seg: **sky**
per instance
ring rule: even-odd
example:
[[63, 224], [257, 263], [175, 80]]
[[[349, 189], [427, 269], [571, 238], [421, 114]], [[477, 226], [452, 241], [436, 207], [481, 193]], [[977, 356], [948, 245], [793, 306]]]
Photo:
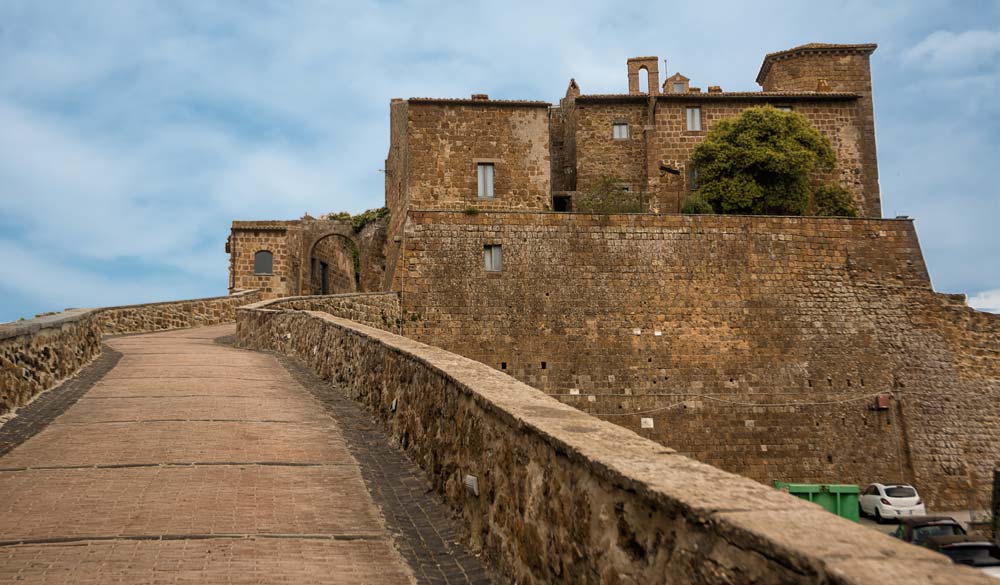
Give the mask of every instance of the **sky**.
[[667, 60], [667, 76], [680, 70], [696, 86], [721, 85], [726, 91], [758, 91], [754, 80], [764, 54], [809, 42], [878, 43], [872, 66], [883, 215], [913, 217], [936, 291], [968, 293], [972, 305], [1000, 313], [1000, 179], [1000, 1], [945, 1], [733, 2], [545, 2], [184, 1], [102, 0], [0, 0], [0, 322], [54, 310], [225, 295], [229, 261], [223, 249], [231, 220], [290, 219], [342, 210], [356, 212], [383, 205], [383, 164], [388, 148], [391, 97], [460, 97], [487, 92], [492, 98], [559, 100], [572, 76], [585, 94], [627, 92], [626, 58], [652, 54]]

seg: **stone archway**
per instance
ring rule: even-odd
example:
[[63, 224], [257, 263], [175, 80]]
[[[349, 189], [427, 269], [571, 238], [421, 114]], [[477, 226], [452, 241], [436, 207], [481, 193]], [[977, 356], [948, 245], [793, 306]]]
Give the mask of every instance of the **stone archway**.
[[360, 289], [360, 266], [358, 245], [354, 240], [339, 233], [330, 233], [315, 240], [309, 248], [306, 266], [309, 274], [307, 279], [303, 280], [303, 293], [308, 294], [336, 294], [356, 292]]

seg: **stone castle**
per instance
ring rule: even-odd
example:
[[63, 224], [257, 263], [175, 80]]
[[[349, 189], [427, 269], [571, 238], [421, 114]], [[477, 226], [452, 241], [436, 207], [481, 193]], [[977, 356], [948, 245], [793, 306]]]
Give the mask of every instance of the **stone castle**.
[[[912, 220], [881, 218], [869, 59], [876, 45], [810, 44], [767, 55], [756, 78], [763, 92], [726, 92], [713, 85], [703, 92], [678, 72], [662, 81], [656, 56], [628, 59], [628, 94], [587, 95], [573, 79], [560, 102], [494, 100], [477, 93], [466, 99], [413, 98], [390, 103], [391, 144], [385, 163], [385, 203], [390, 215], [357, 231], [347, 220], [235, 221], [226, 247], [230, 255], [230, 291], [258, 289], [268, 298], [366, 291], [395, 291], [400, 305], [391, 314], [393, 331], [487, 364], [562, 401], [708, 463], [768, 483], [774, 480], [833, 483], [912, 482], [936, 508], [986, 505], [990, 470], [1000, 456], [1000, 318], [967, 308], [962, 297], [933, 291]], [[689, 164], [692, 149], [718, 121], [763, 103], [801, 113], [833, 142], [838, 162], [830, 177], [850, 191], [863, 217], [845, 218], [680, 215], [680, 203], [698, 184]], [[610, 214], [579, 212], [595, 185], [609, 175], [641, 206], [638, 213]]]
[[[229, 296], [66, 311], [0, 326], [0, 573], [27, 582], [147, 582], [150, 575], [182, 574], [193, 580], [398, 583], [785, 584], [984, 583], [990, 578], [779, 491], [770, 482], [849, 483], [914, 483], [931, 512], [988, 507], [991, 472], [1000, 455], [1000, 316], [974, 311], [958, 296], [933, 291], [912, 220], [881, 218], [868, 61], [875, 45], [808, 45], [766, 56], [758, 77], [763, 92], [699, 91], [680, 73], [663, 80], [656, 57], [629, 59], [627, 95], [585, 95], [573, 80], [560, 104], [486, 98], [392, 100], [384, 209], [283, 221], [235, 221], [225, 247], [230, 256]], [[678, 208], [699, 180], [689, 165], [693, 146], [720, 120], [759, 103], [798, 111], [832, 140], [839, 162], [827, 177], [851, 192], [861, 217], [683, 215]], [[993, 497], [994, 533], [1000, 533], [1000, 497]], [[622, 208], [595, 208], [595, 200], [611, 196]]]

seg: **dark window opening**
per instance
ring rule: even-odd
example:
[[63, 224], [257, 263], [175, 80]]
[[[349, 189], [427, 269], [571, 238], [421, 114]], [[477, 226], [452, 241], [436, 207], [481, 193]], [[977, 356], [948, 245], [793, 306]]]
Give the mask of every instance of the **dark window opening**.
[[553, 207], [554, 211], [559, 212], [568, 212], [572, 211], [572, 196], [553, 196]]
[[547, 368], [547, 363], [543, 361], [542, 363], [541, 361], [541, 369], [544, 370]]
[[321, 289], [321, 294], [324, 295], [330, 294], [329, 279], [329, 267], [327, 262], [319, 261], [320, 267]]
[[505, 362], [501, 362], [501, 369], [506, 370], [507, 368], [507, 363]]
[[273, 264], [273, 254], [269, 251], [257, 251], [254, 256], [254, 273], [261, 275], [268, 275], [272, 274]]

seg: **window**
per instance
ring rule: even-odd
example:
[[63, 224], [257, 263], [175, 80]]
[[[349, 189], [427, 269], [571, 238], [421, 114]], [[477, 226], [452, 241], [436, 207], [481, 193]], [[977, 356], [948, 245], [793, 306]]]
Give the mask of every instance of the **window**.
[[272, 274], [273, 258], [271, 251], [257, 251], [254, 256], [254, 273], [268, 275]]
[[684, 93], [684, 83], [680, 82], [677, 82], [673, 83], [673, 93]]
[[917, 497], [916, 491], [912, 487], [906, 486], [889, 486], [885, 488], [885, 493], [886, 497], [899, 498]]
[[500, 272], [502, 268], [502, 260], [501, 245], [484, 245], [484, 262], [485, 270], [489, 272]]
[[687, 119], [687, 131], [701, 131], [701, 120], [700, 107], [689, 107], [686, 109]]
[[479, 198], [494, 198], [494, 163], [477, 163], [478, 195]]
[[553, 196], [553, 210], [559, 212], [568, 212], [572, 210], [572, 200], [571, 196], [561, 195]]
[[781, 105], [783, 106], [775, 106], [775, 109], [785, 112], [791, 112], [793, 107], [789, 106]]
[[616, 140], [627, 140], [629, 137], [629, 127], [627, 123], [613, 123], [613, 138]]
[[690, 190], [697, 190], [699, 186], [698, 181], [698, 172], [697, 168], [693, 167], [689, 167], [689, 176]]

